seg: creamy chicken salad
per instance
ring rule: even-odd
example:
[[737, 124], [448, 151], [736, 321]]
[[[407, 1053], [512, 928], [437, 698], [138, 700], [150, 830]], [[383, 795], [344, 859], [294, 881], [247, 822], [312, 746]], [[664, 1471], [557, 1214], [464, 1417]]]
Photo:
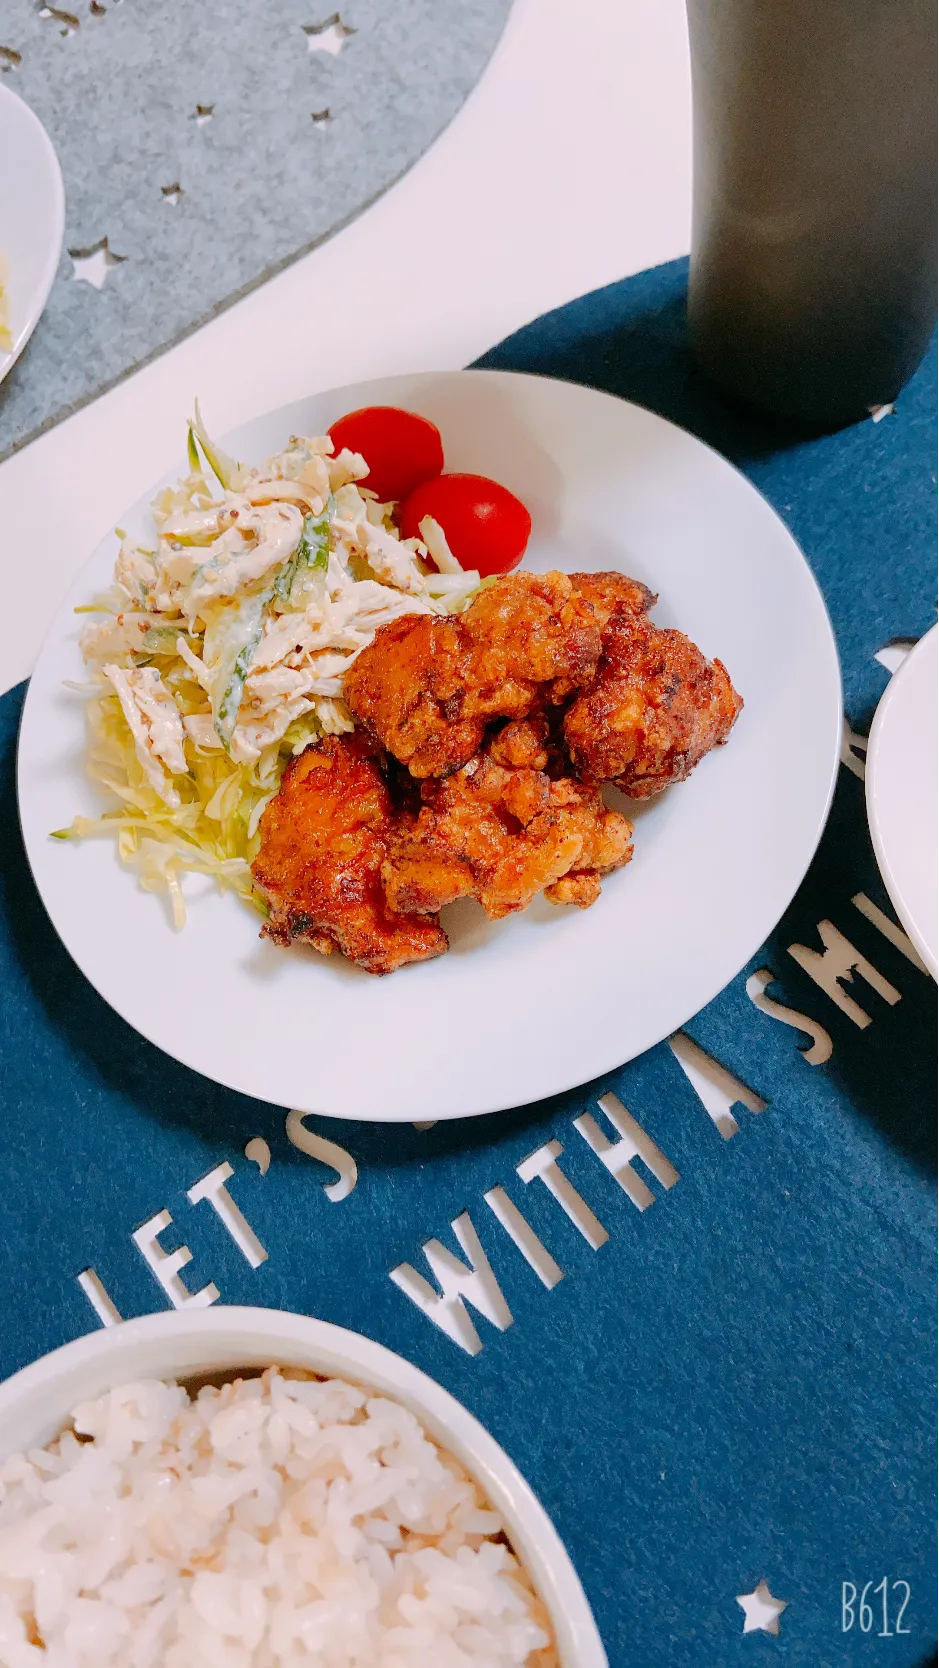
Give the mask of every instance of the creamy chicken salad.
[[79, 818], [58, 837], [116, 834], [121, 858], [136, 867], [146, 890], [168, 889], [177, 925], [185, 920], [180, 874], [185, 869], [208, 873], [259, 906], [249, 870], [261, 812], [276, 792], [285, 763], [314, 739], [354, 728], [342, 696], [342, 676], [381, 625], [403, 614], [449, 614], [463, 611], [480, 585], [479, 574], [461, 569], [431, 518], [421, 523], [422, 538], [401, 539], [388, 506], [358, 484], [369, 472], [364, 457], [346, 449], [335, 455], [330, 437], [291, 437], [285, 449], [256, 468], [238, 464], [210, 441], [197, 410], [189, 434], [189, 474], [153, 502], [153, 545], [122, 536], [110, 589], [79, 612], [92, 616], [80, 638], [91, 681], [79, 686], [89, 695], [89, 773], [121, 803], [99, 819]]

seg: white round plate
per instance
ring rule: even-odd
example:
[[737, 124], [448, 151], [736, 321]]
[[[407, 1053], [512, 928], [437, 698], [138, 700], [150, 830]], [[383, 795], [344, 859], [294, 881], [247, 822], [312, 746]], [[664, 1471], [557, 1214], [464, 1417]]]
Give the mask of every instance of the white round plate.
[[209, 1310], [158, 1313], [102, 1329], [51, 1352], [0, 1385], [0, 1458], [49, 1442], [67, 1423], [76, 1406], [124, 1383], [150, 1377], [185, 1379], [277, 1364], [340, 1377], [398, 1400], [419, 1419], [430, 1435], [454, 1456], [479, 1483], [506, 1525], [513, 1546], [550, 1614], [562, 1668], [608, 1668], [607, 1658], [582, 1587], [568, 1555], [545, 1510], [505, 1452], [468, 1411], [443, 1388], [401, 1356], [355, 1332], [307, 1316], [261, 1308], [220, 1305]]
[[[340, 414], [367, 403], [392, 403], [423, 412], [441, 427], [448, 468], [492, 475], [522, 497], [534, 519], [526, 565], [534, 570], [622, 569], [660, 592], [656, 620], [683, 628], [708, 654], [722, 657], [747, 704], [728, 745], [703, 761], [689, 782], [635, 811], [635, 856], [590, 910], [559, 909], [540, 899], [524, 913], [494, 924], [469, 902], [444, 913], [453, 948], [445, 957], [378, 979], [342, 961], [261, 941], [248, 909], [198, 879], [186, 929], [174, 934], [155, 896], [141, 892], [108, 841], [56, 842], [49, 832], [101, 807], [84, 774], [83, 701], [62, 682], [83, 676], [74, 608], [108, 583], [117, 546], [113, 536], [103, 542], [71, 590], [45, 644], [26, 699], [19, 750], [19, 801], [26, 846], [40, 894], [66, 947], [101, 995], [147, 1038], [189, 1066], [243, 1093], [298, 1110], [376, 1121], [441, 1119], [482, 1113], [530, 1102], [585, 1082], [643, 1052], [679, 1027], [733, 978], [776, 923], [804, 876], [826, 820], [839, 753], [841, 708], [838, 656], [820, 592], [793, 539], [765, 501], [727, 462], [690, 435], [645, 410], [580, 386], [523, 375], [476, 371], [398, 377], [317, 395], [250, 423], [223, 440], [238, 457], [256, 461], [281, 448], [289, 433], [323, 433]], [[151, 493], [121, 523], [142, 537]]]
[[868, 816], [873, 844], [884, 883], [901, 922], [933, 977], [939, 976], [939, 808], [939, 722], [936, 715], [939, 692], [939, 628], [935, 626], [919, 641], [894, 674], [879, 704], [869, 736], [865, 777]]
[[58, 265], [63, 237], [65, 206], [64, 189], [57, 156], [45, 129], [30, 107], [7, 87], [0, 85], [0, 156], [5, 160], [0, 172], [0, 251], [7, 268], [7, 324], [12, 337], [11, 350], [0, 349], [0, 382], [6, 376], [27, 343], [43, 311]]

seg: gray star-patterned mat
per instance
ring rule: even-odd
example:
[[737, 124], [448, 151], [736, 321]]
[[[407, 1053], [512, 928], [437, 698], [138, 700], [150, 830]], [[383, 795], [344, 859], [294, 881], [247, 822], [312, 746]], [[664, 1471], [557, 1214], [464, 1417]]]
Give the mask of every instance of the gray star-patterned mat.
[[62, 6], [5, 3], [0, 12], [0, 62], [6, 82], [30, 104], [47, 128], [63, 165], [67, 202], [65, 246], [48, 307], [29, 346], [0, 389], [0, 459], [180, 339], [348, 222], [406, 171], [454, 116], [478, 78], [501, 34], [512, 0], [350, 0], [338, 14], [316, 0], [265, 0], [263, 6], [212, 0], [181, 9], [170, 0], [66, 0]]

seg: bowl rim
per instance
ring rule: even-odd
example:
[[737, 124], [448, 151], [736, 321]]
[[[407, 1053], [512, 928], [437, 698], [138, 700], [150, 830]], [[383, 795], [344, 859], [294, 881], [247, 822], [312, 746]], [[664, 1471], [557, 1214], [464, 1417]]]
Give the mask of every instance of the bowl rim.
[[910, 683], [937, 653], [939, 638], [939, 624], [934, 624], [913, 645], [887, 684], [877, 706], [868, 736], [864, 785], [868, 823], [879, 871], [889, 897], [918, 954], [934, 979], [939, 979], [939, 964], [936, 957], [935, 944], [928, 941], [923, 924], [913, 916], [895, 867], [892, 841], [885, 842], [880, 808], [884, 795], [882, 780], [884, 754], [882, 740], [884, 731], [894, 722], [898, 688], [902, 702]]
[[8, 108], [17, 107], [14, 119], [20, 124], [19, 136], [29, 135], [27, 142], [31, 145], [46, 171], [51, 201], [49, 236], [41, 266], [39, 279], [32, 293], [29, 304], [13, 334], [12, 347], [7, 351], [0, 350], [0, 383], [7, 376], [25, 349], [44, 311], [60, 264], [65, 230], [66, 197], [61, 167], [52, 139], [41, 120], [27, 100], [8, 86], [0, 84], [0, 97], [6, 100]]
[[140, 1376], [175, 1378], [277, 1363], [345, 1377], [399, 1400], [421, 1420], [432, 1438], [450, 1451], [480, 1483], [491, 1503], [504, 1519], [511, 1542], [548, 1611], [555, 1632], [561, 1668], [608, 1668], [607, 1657], [580, 1579], [549, 1516], [511, 1459], [471, 1412], [448, 1391], [404, 1357], [361, 1334], [311, 1316], [253, 1306], [220, 1305], [206, 1309], [164, 1311], [104, 1327], [53, 1350], [0, 1383], [0, 1459], [27, 1446], [42, 1446], [63, 1426], [76, 1403]]

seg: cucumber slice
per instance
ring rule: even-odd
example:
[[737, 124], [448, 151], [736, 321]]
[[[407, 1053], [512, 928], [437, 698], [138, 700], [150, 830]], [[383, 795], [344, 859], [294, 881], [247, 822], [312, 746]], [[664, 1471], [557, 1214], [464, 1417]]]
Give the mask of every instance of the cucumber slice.
[[304, 517], [301, 535], [296, 551], [293, 556], [284, 566], [274, 587], [275, 602], [284, 610], [295, 604], [294, 591], [307, 573], [328, 570], [330, 521], [334, 508], [334, 500], [331, 495], [325, 509], [319, 516], [308, 515]]
[[238, 491], [244, 484], [245, 471], [243, 466], [225, 452], [212, 441], [207, 432], [196, 399], [194, 416], [190, 424], [190, 435], [197, 439], [210, 466], [224, 489]]
[[250, 660], [262, 634], [265, 609], [272, 599], [273, 586], [264, 591], [240, 597], [213, 609], [211, 622], [207, 622], [203, 656], [213, 675], [211, 699], [214, 727], [224, 747], [228, 752], [242, 698]]
[[284, 565], [275, 581], [262, 591], [240, 597], [213, 608], [211, 621], [206, 622], [203, 657], [213, 674], [212, 707], [215, 730], [227, 752], [243, 696], [247, 674], [254, 651], [262, 635], [265, 611], [273, 602], [288, 608], [305, 575], [315, 571], [326, 571], [328, 564], [330, 518], [334, 502], [331, 497], [320, 517], [306, 516], [297, 550]]

